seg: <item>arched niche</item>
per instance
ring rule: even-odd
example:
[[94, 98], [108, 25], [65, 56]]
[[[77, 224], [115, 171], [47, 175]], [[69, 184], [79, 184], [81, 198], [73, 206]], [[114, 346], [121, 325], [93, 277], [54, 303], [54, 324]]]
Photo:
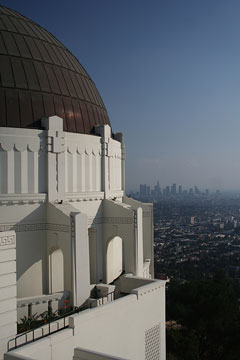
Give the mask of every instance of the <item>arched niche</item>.
[[54, 248], [50, 253], [49, 258], [49, 289], [50, 293], [60, 292], [64, 291], [64, 258], [62, 250], [58, 248]]
[[123, 242], [121, 237], [117, 236], [115, 236], [108, 242], [106, 254], [106, 281], [108, 284], [110, 283], [120, 276], [123, 270]]

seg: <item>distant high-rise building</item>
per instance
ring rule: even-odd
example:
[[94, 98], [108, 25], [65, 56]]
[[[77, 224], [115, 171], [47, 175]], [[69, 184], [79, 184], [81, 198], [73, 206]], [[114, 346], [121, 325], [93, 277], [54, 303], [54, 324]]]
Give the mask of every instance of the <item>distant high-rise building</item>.
[[174, 195], [176, 194], [176, 184], [173, 184], [171, 187], [171, 194]]
[[150, 186], [146, 186], [146, 197], [150, 197]]
[[140, 195], [141, 197], [145, 197], [147, 193], [147, 188], [146, 184], [140, 184]]
[[194, 187], [194, 192], [195, 194], [199, 194], [200, 192], [197, 186]]
[[[0, 359], [27, 359], [50, 360], [110, 359], [165, 360], [165, 280], [154, 280], [153, 227], [153, 207], [125, 196], [125, 147], [122, 133], [113, 133], [104, 104], [92, 80], [77, 59], [65, 46], [46, 30], [21, 14], [0, 5], [0, 214]], [[150, 187], [141, 184], [140, 191], [145, 196], [150, 193]], [[17, 335], [17, 323], [22, 320], [24, 333]], [[54, 322], [46, 324], [49, 320], [43, 314], [53, 314]], [[88, 30], [86, 25], [84, 35], [87, 42]], [[56, 318], [56, 312], [65, 316], [61, 319]], [[31, 332], [26, 332], [26, 325], [31, 325]], [[53, 26], [57, 19], [52, 16]], [[43, 320], [32, 322], [32, 318]], [[46, 14], [51, 9], [46, 7]]]
[[161, 189], [159, 183], [159, 181], [157, 181], [157, 183], [154, 188], [155, 192], [155, 193], [158, 197], [161, 193]]
[[158, 180], [156, 186], [155, 184], [155, 189], [156, 191], [160, 191], [160, 187], [159, 182]]
[[181, 194], [182, 194], [182, 186], [180, 184], [178, 188], [178, 193]]

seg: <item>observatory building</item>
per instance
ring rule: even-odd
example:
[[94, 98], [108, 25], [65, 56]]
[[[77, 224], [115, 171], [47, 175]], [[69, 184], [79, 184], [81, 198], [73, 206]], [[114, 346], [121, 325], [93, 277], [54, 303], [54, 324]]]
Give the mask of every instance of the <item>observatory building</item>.
[[[11, 360], [23, 359], [50, 360], [85, 360], [98, 359], [165, 360], [165, 281], [154, 280], [153, 235], [153, 216], [152, 205], [138, 202], [125, 196], [125, 147], [122, 133], [113, 132], [106, 109], [99, 93], [88, 73], [69, 50], [46, 30], [17, 12], [0, 5], [0, 359]], [[17, 334], [17, 322], [27, 325], [31, 331], [18, 326], [18, 330], [23, 332]], [[46, 315], [51, 315], [52, 321], [46, 323]], [[62, 317], [54, 317], [57, 311]]]

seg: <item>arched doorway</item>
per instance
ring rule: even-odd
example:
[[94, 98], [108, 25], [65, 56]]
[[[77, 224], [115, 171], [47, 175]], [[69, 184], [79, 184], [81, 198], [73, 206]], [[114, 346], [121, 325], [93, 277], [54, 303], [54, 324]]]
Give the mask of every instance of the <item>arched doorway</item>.
[[49, 256], [49, 281], [49, 287], [50, 293], [52, 293], [64, 291], [64, 258], [62, 250], [58, 248], [59, 249], [54, 248], [51, 252]]
[[123, 247], [122, 238], [118, 236], [115, 236], [108, 242], [106, 256], [106, 281], [108, 284], [115, 280], [116, 278], [120, 276], [123, 270], [123, 254], [122, 256], [123, 251]]

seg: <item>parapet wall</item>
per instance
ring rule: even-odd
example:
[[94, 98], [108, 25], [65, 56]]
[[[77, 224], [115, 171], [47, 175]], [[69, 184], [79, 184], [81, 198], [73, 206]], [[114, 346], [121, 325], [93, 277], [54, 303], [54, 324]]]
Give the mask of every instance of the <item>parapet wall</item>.
[[[165, 360], [165, 282], [148, 280], [148, 284], [141, 287], [139, 294], [133, 292], [126, 296], [105, 305], [101, 307], [84, 311], [69, 318], [70, 327], [67, 329], [31, 344], [22, 347], [9, 353], [10, 355], [20, 359], [19, 355], [32, 359], [39, 360], [72, 360], [74, 353], [74, 349], [80, 348], [99, 353], [106, 354], [111, 358], [118, 357], [122, 359], [141, 360], [149, 359], [160, 360]], [[4, 360], [10, 360], [7, 355]], [[88, 359], [95, 359], [93, 356]]]
[[[100, 136], [62, 132], [61, 127], [62, 119], [55, 117], [49, 118], [49, 124], [55, 125], [46, 130], [21, 129], [9, 128], [5, 127], [0, 129], [0, 164], [1, 168], [0, 181], [0, 201], [8, 200], [13, 195], [24, 195], [24, 201], [28, 200], [27, 195], [33, 195], [29, 200], [40, 199], [39, 194], [49, 194], [53, 186], [57, 188], [57, 192], [61, 191], [68, 194], [99, 192], [107, 191], [109, 194], [123, 190], [123, 183], [122, 164], [124, 155], [122, 143], [111, 138], [111, 132], [106, 139]], [[104, 183], [107, 178], [108, 184]], [[51, 195], [49, 200], [52, 201]], [[110, 128], [107, 124], [106, 127]]]

